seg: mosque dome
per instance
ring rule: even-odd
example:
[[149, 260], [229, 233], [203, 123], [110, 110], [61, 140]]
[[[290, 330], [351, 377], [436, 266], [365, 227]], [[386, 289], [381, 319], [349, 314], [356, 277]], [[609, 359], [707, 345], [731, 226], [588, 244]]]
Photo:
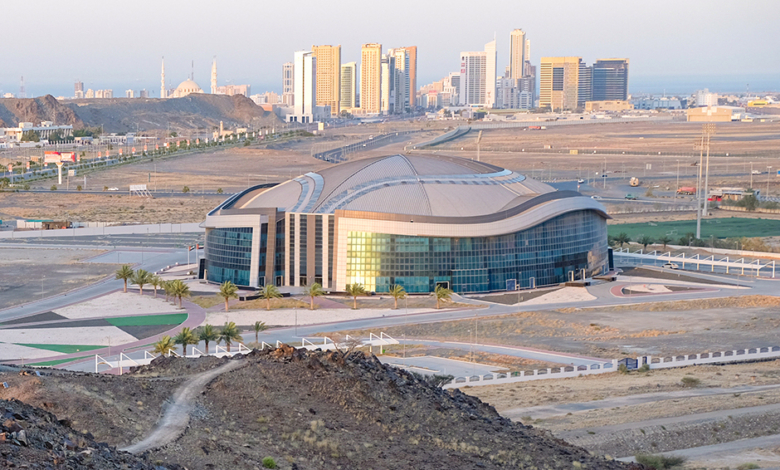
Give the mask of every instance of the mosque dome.
[[190, 94], [197, 93], [204, 93], [197, 83], [190, 79], [188, 79], [179, 84], [173, 94], [173, 98], [178, 98], [186, 96]]

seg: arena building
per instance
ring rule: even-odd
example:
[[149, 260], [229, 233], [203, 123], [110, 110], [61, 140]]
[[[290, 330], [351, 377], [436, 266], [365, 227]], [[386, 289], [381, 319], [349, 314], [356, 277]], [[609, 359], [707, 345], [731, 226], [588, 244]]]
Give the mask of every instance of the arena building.
[[236, 194], [211, 211], [206, 218], [205, 278], [217, 284], [229, 280], [240, 286], [305, 286], [317, 282], [327, 289], [343, 291], [348, 284], [362, 283], [368, 291], [387, 292], [392, 284], [402, 285], [409, 293], [427, 293], [441, 283], [459, 293], [498, 291], [550, 285], [603, 273], [607, 268], [607, 213], [600, 203], [575, 191], [561, 191], [509, 170], [470, 160], [451, 157], [395, 155], [344, 162], [316, 173], [308, 173], [269, 189], [257, 186]]

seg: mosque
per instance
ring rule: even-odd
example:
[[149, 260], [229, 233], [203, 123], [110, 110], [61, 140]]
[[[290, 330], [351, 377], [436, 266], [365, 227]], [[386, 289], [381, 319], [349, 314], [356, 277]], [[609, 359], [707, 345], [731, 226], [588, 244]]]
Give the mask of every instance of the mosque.
[[[194, 81], [194, 70], [189, 78], [182, 82], [174, 89], [170, 89], [166, 88], [164, 57], [162, 58], [161, 83], [160, 98], [181, 98], [193, 94], [202, 94], [206, 92]], [[217, 66], [215, 57], [212, 65], [211, 76], [211, 86], [210, 93], [228, 95], [242, 94], [248, 97], [250, 93], [250, 85], [239, 85], [217, 86]]]

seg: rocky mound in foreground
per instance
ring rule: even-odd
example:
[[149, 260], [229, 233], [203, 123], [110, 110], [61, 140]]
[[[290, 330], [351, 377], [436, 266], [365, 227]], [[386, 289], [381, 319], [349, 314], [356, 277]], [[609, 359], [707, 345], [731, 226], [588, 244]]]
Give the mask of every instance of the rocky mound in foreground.
[[0, 468], [52, 468], [83, 469], [109, 469], [118, 468], [138, 470], [148, 470], [179, 469], [179, 465], [165, 466], [155, 466], [145, 458], [118, 451], [114, 448], [102, 443], [97, 443], [90, 434], [83, 434], [73, 430], [66, 420], [58, 420], [53, 414], [14, 400], [0, 400], [0, 411], [2, 422], [0, 429]]
[[[242, 366], [217, 377], [200, 393], [188, 427], [179, 439], [163, 448], [149, 451], [154, 461], [174, 462], [190, 469], [221, 468], [258, 468], [265, 457], [271, 457], [281, 469], [502, 469], [506, 468], [543, 469], [642, 469], [600, 457], [553, 437], [550, 433], [503, 418], [490, 406], [457, 390], [445, 391], [404, 371], [384, 365], [373, 356], [367, 357], [362, 353], [310, 352], [285, 347], [271, 351], [257, 351], [230, 360], [243, 362]], [[176, 376], [188, 369], [202, 369], [195, 359], [159, 358], [150, 365], [138, 369], [123, 380], [153, 376]]]

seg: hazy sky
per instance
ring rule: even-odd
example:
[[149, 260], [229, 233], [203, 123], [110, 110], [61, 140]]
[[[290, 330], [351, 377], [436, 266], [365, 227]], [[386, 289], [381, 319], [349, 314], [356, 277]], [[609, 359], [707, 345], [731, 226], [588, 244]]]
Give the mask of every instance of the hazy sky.
[[357, 0], [321, 1], [179, 0], [26, 0], [4, 2], [0, 10], [4, 19], [0, 34], [3, 42], [0, 91], [18, 93], [20, 75], [25, 76], [28, 94], [73, 95], [73, 81], [80, 78], [88, 89], [113, 88], [115, 96], [124, 96], [124, 90], [147, 88], [159, 97], [160, 56], [166, 57], [166, 77], [171, 87], [188, 77], [194, 59], [196, 81], [206, 90], [209, 84], [211, 58], [217, 55], [220, 85], [251, 83], [253, 93], [281, 90], [281, 65], [292, 60], [294, 50], [309, 49], [312, 44], [342, 44], [342, 62], [359, 61], [361, 43], [380, 42], [384, 48], [418, 45], [418, 85], [437, 80], [459, 67], [459, 51], [479, 50], [496, 35], [498, 42], [498, 67], [500, 75], [509, 61], [509, 34], [513, 28], [524, 28], [532, 45], [532, 62], [538, 65], [541, 56], [581, 56], [589, 63], [598, 58], [630, 57], [630, 91], [692, 91], [701, 86], [741, 92], [749, 82], [752, 90], [780, 90], [780, 29], [780, 0], [511, 0], [387, 1]]

